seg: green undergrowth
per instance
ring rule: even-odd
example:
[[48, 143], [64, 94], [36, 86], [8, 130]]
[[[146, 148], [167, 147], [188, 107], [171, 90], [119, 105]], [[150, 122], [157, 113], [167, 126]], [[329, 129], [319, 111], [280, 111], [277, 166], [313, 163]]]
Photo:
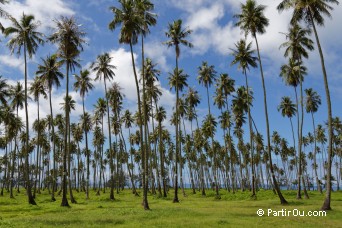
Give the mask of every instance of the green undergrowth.
[[[214, 191], [207, 191], [207, 196], [202, 196], [199, 192], [193, 195], [191, 190], [186, 190], [186, 196], [179, 194], [180, 203], [172, 203], [173, 191], [165, 198], [149, 195], [149, 205], [151, 210], [145, 211], [141, 205], [142, 201], [141, 192], [139, 197], [133, 195], [129, 189], [115, 195], [115, 201], [109, 200], [109, 191], [97, 197], [92, 190], [89, 200], [86, 200], [84, 192], [73, 192], [78, 204], [73, 204], [69, 201], [71, 207], [60, 207], [61, 196], [56, 197], [57, 201], [51, 202], [48, 192], [44, 192], [36, 197], [37, 206], [28, 205], [25, 193], [16, 194], [14, 199], [10, 199], [8, 193], [0, 197], [0, 227], [115, 227], [216, 227], [342, 227], [342, 192], [332, 192], [332, 210], [327, 212], [325, 217], [279, 216], [267, 216], [267, 210], [279, 211], [283, 209], [287, 211], [296, 209], [306, 213], [310, 211], [319, 211], [325, 197], [317, 192], [309, 192], [310, 199], [296, 200], [296, 191], [282, 191], [289, 204], [284, 206], [280, 202], [276, 195], [271, 190], [261, 190], [257, 192], [257, 200], [252, 200], [250, 191], [232, 193], [221, 189], [221, 199], [215, 199]], [[258, 209], [263, 209], [266, 214], [260, 217], [256, 213]]]

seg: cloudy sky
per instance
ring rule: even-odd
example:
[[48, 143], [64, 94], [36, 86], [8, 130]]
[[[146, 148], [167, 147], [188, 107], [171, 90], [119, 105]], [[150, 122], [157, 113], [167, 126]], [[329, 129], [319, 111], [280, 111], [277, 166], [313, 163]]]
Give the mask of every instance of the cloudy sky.
[[[244, 36], [238, 28], [234, 26], [235, 22], [232, 16], [240, 11], [240, 1], [234, 0], [160, 0], [155, 2], [155, 12], [158, 16], [157, 25], [151, 29], [151, 33], [146, 39], [146, 55], [156, 63], [161, 71], [160, 82], [163, 93], [160, 103], [170, 114], [175, 101], [175, 93], [169, 90], [167, 78], [170, 71], [174, 68], [175, 58], [174, 50], [165, 46], [162, 42], [167, 40], [165, 35], [168, 23], [181, 18], [186, 26], [194, 31], [189, 38], [195, 47], [191, 49], [181, 47], [180, 66], [189, 76], [188, 84], [200, 92], [203, 103], [199, 107], [201, 117], [207, 113], [206, 99], [206, 93], [204, 89], [197, 81], [198, 68], [204, 60], [214, 66], [218, 73], [227, 73], [236, 80], [236, 85], [244, 85], [243, 75], [238, 71], [236, 66], [229, 66], [232, 60], [230, 48], [234, 48], [234, 43]], [[114, 81], [118, 82], [123, 89], [125, 96], [125, 107], [135, 111], [136, 105], [136, 96], [129, 47], [118, 43], [118, 31], [111, 32], [108, 28], [109, 22], [114, 18], [109, 6], [119, 6], [116, 0], [29, 0], [17, 1], [12, 0], [2, 8], [18, 19], [23, 13], [32, 14], [41, 22], [40, 31], [47, 36], [52, 33], [54, 25], [53, 20], [62, 16], [75, 16], [87, 34], [87, 44], [81, 56], [81, 64], [85, 70], [95, 60], [97, 55], [107, 52], [113, 57], [113, 63], [116, 67]], [[283, 50], [279, 50], [279, 45], [285, 41], [285, 37], [282, 33], [286, 32], [290, 18], [290, 12], [277, 13], [276, 6], [280, 1], [271, 0], [257, 1], [267, 6], [265, 14], [270, 21], [265, 34], [258, 37], [265, 74], [269, 108], [271, 131], [277, 130], [283, 136], [289, 137], [291, 132], [289, 121], [281, 116], [277, 109], [282, 96], [289, 96], [294, 99], [294, 88], [287, 87], [279, 76], [280, 66], [288, 61], [283, 56]], [[325, 58], [331, 93], [334, 116], [340, 116], [342, 109], [340, 104], [342, 100], [342, 66], [341, 62], [342, 44], [342, 35], [340, 23], [342, 19], [342, 8], [339, 4], [332, 13], [332, 19], [326, 17], [325, 26], [318, 29]], [[308, 75], [305, 79], [304, 88], [314, 88], [322, 97], [322, 104], [316, 116], [318, 123], [323, 123], [327, 119], [326, 100], [318, 53], [316, 49], [310, 55], [310, 59], [304, 63], [308, 69]], [[22, 57], [11, 55], [6, 45], [7, 39], [0, 35], [0, 73], [13, 84], [19, 80], [23, 80], [23, 73], [24, 69]], [[249, 73], [250, 85], [254, 92], [255, 99], [252, 113], [259, 131], [265, 135], [265, 122], [263, 108], [263, 97], [260, 73], [257, 68]], [[30, 79], [34, 78], [34, 73], [41, 62], [41, 58], [56, 52], [56, 46], [47, 44], [39, 48], [38, 52], [29, 62]], [[86, 110], [92, 111], [97, 99], [104, 96], [104, 89], [103, 82], [95, 82], [96, 87], [87, 98]], [[64, 83], [60, 89], [53, 91], [55, 113], [61, 112], [60, 107], [65, 90]], [[82, 111], [81, 106], [81, 99], [76, 92], [70, 93], [77, 102], [76, 110], [72, 114], [74, 120], [78, 119]], [[312, 131], [310, 115], [305, 115], [304, 132]], [[37, 107], [34, 103], [30, 101], [30, 122], [34, 121]], [[140, 46], [136, 45], [134, 49], [137, 63], [141, 64]], [[42, 101], [42, 115], [49, 113], [48, 101]], [[5, 27], [9, 25], [8, 21], [0, 19]], [[215, 89], [211, 88], [210, 93], [212, 97]], [[78, 68], [75, 73], [80, 73]], [[216, 110], [215, 115], [220, 115]], [[71, 84], [74, 82], [71, 76]], [[25, 112], [21, 111], [22, 117]]]

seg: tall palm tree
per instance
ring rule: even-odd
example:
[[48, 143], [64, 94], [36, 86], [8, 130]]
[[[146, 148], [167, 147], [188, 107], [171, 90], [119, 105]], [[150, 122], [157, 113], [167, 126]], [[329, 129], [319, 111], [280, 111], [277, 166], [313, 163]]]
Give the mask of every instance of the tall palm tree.
[[311, 88], [305, 90], [305, 94], [306, 94], [305, 100], [306, 112], [311, 114], [312, 119], [313, 129], [314, 137], [313, 135], [314, 147], [314, 152], [313, 157], [315, 170], [315, 174], [316, 184], [319, 192], [322, 193], [322, 191], [320, 183], [318, 177], [317, 170], [316, 166], [317, 166], [316, 160], [317, 148], [316, 129], [314, 115], [315, 111], [316, 113], [320, 104], [321, 106], [321, 98], [319, 94]]
[[[142, 90], [143, 108], [144, 126], [145, 148], [145, 157], [144, 162], [145, 160], [144, 169], [146, 174], [148, 174], [148, 158], [151, 150], [149, 141], [148, 132], [148, 117], [147, 112], [148, 106], [147, 108], [146, 87], [146, 79], [147, 75], [145, 71], [145, 66], [144, 43], [144, 39], [146, 35], [150, 33], [149, 27], [155, 25], [157, 21], [156, 18], [156, 14], [151, 12], [154, 8], [154, 4], [149, 0], [136, 0], [132, 2], [136, 12], [136, 16], [139, 18], [136, 22], [138, 27], [140, 27], [140, 31], [136, 30], [140, 33], [141, 39], [141, 48], [142, 56], [141, 60], [142, 68]], [[146, 204], [145, 199], [147, 199], [147, 194], [148, 182], [145, 178], [145, 185], [144, 198], [143, 203]]]
[[269, 161], [270, 165], [270, 169], [274, 186], [282, 205], [287, 203], [281, 192], [273, 171], [272, 155], [271, 153], [269, 121], [268, 115], [267, 96], [263, 70], [258, 41], [257, 34], [264, 34], [266, 30], [265, 29], [269, 24], [269, 20], [265, 17], [264, 12], [266, 8], [264, 5], [257, 5], [256, 0], [247, 0], [245, 4], [241, 4], [241, 13], [234, 16], [239, 19], [235, 26], [238, 26], [244, 31], [245, 35], [251, 34], [255, 41], [257, 49], [259, 65], [260, 69], [263, 89], [264, 99], [264, 104], [266, 124], [267, 140], [267, 148]]
[[277, 7], [278, 11], [281, 12], [289, 9], [293, 9], [293, 12], [291, 22], [293, 25], [297, 22], [304, 21], [308, 26], [313, 28], [318, 49], [320, 57], [322, 70], [327, 102], [328, 122], [328, 133], [329, 137], [328, 148], [328, 163], [327, 186], [326, 197], [322, 206], [321, 210], [330, 210], [331, 192], [331, 178], [332, 156], [333, 139], [332, 118], [332, 111], [330, 95], [327, 72], [326, 71], [324, 58], [317, 30], [316, 25], [320, 26], [324, 26], [324, 16], [332, 17], [330, 12], [333, 8], [331, 4], [339, 5], [339, 1], [335, 0], [317, 0], [313, 1], [301, 0], [283, 0]]
[[[180, 153], [179, 148], [180, 143], [179, 132], [178, 125], [179, 125], [178, 121], [178, 117], [179, 113], [178, 112], [179, 92], [180, 88], [177, 86], [181, 85], [177, 82], [181, 82], [183, 76], [181, 76], [182, 70], [179, 70], [178, 61], [180, 54], [180, 45], [183, 45], [190, 48], [194, 47], [190, 42], [185, 39], [193, 32], [189, 28], [182, 29], [182, 21], [180, 19], [168, 24], [168, 30], [165, 34], [169, 40], [164, 43], [169, 47], [174, 46], [175, 50], [176, 58], [176, 66], [174, 70], [174, 77], [175, 75], [174, 81], [178, 83], [175, 84], [176, 96], [176, 121], [175, 125], [176, 129], [175, 133], [176, 135], [176, 157], [178, 157]], [[177, 158], [176, 161], [176, 165], [175, 190], [175, 194], [173, 202], [179, 202], [178, 197], [178, 177]], [[169, 82], [170, 86], [172, 84]]]
[[[84, 117], [86, 116], [84, 99], [87, 93], [95, 87], [92, 83], [92, 79], [90, 77], [90, 73], [87, 69], [83, 71], [81, 70], [79, 75], [74, 74], [75, 78], [74, 89], [79, 92], [82, 98], [83, 116]], [[89, 126], [89, 124], [83, 124], [83, 128], [85, 136], [85, 144], [86, 142], [85, 152], [87, 159], [87, 171], [86, 192], [86, 199], [89, 199], [89, 178], [90, 172], [89, 168], [90, 160], [90, 156], [88, 145], [88, 136], [87, 125]]]
[[[206, 88], [207, 95], [208, 109], [208, 119], [214, 118], [211, 114], [210, 104], [209, 93], [209, 88], [215, 79], [216, 75], [216, 72], [213, 65], [209, 66], [207, 62], [202, 62], [202, 64], [198, 69], [198, 75], [197, 79], [199, 83], [204, 85]], [[217, 169], [214, 165], [213, 168], [215, 185], [216, 193], [216, 198], [220, 199], [219, 190], [217, 179]], [[214, 162], [213, 164], [215, 164], [216, 157], [216, 153], [214, 151], [214, 138], [213, 140], [214, 134], [210, 134], [211, 138], [211, 150], [212, 150], [214, 154], [213, 155]], [[206, 121], [207, 124], [213, 123], [213, 121]]]
[[[34, 101], [38, 102], [37, 103], [37, 125], [40, 126], [40, 104], [39, 99], [41, 95], [42, 95], [45, 100], [47, 97], [47, 96], [42, 78], [36, 76], [31, 84], [30, 88], [29, 89], [30, 94], [33, 95]], [[33, 197], [35, 197], [37, 184], [38, 166], [39, 166], [38, 162], [39, 158], [40, 135], [41, 131], [39, 129], [37, 132], [37, 148], [36, 161], [35, 180], [34, 186]]]
[[63, 74], [59, 71], [59, 68], [61, 64], [57, 59], [57, 55], [51, 55], [53, 56], [48, 56], [44, 59], [42, 59], [43, 64], [39, 65], [38, 64], [38, 69], [36, 73], [36, 75], [41, 77], [44, 83], [48, 90], [49, 97], [50, 113], [50, 127], [52, 131], [53, 154], [53, 174], [52, 183], [53, 185], [51, 195], [51, 201], [55, 201], [55, 195], [54, 195], [56, 188], [57, 173], [56, 170], [56, 163], [55, 159], [56, 155], [55, 135], [53, 119], [54, 119], [53, 115], [52, 102], [52, 89], [54, 85], [58, 88], [60, 85], [60, 80], [64, 78]]
[[[74, 17], [66, 18], [68, 17], [61, 17], [60, 20], [55, 20], [55, 31], [49, 38], [50, 41], [58, 45], [57, 56], [61, 59], [61, 63], [66, 65], [66, 98], [70, 97], [69, 96], [69, 73], [75, 70], [75, 67], [80, 67], [78, 60], [80, 53], [83, 49], [83, 47], [85, 32], [81, 29], [81, 25], [78, 24]], [[70, 146], [70, 141], [68, 144], [69, 126], [69, 113], [70, 107], [68, 106], [68, 102], [66, 102], [65, 113], [65, 120], [66, 124], [64, 136], [64, 144], [63, 167], [63, 194], [61, 206], [69, 206], [68, 201], [66, 196], [67, 192], [67, 156], [69, 156]]]
[[176, 91], [176, 105], [175, 110], [176, 108], [175, 117], [175, 124], [174, 122], [176, 135], [175, 162], [175, 178], [174, 183], [175, 193], [173, 201], [174, 203], [178, 203], [179, 202], [178, 195], [178, 161], [181, 157], [180, 148], [180, 139], [179, 118], [179, 91], [182, 91], [184, 87], [188, 86], [187, 81], [188, 75], [184, 73], [182, 69], [179, 69], [176, 67], [171, 75], [171, 72], [168, 79], [169, 81], [170, 89], [174, 88]]
[[[249, 92], [249, 88], [247, 76], [247, 69], [248, 71], [250, 66], [254, 68], [257, 67], [256, 60], [258, 59], [253, 55], [255, 51], [251, 49], [251, 43], [247, 44], [245, 40], [242, 39], [235, 44], [236, 50], [232, 49], [233, 60], [231, 64], [232, 65], [239, 64], [237, 68], [241, 69], [245, 77], [246, 89]], [[253, 136], [252, 119], [250, 109], [250, 104], [253, 102], [248, 100], [250, 96], [247, 96], [247, 109], [249, 125], [250, 137], [251, 156], [252, 172], [252, 197], [256, 199], [255, 186], [255, 179], [254, 175], [255, 175], [254, 171], [253, 156], [254, 149], [253, 144]]]
[[[280, 47], [285, 47], [284, 58], [289, 56], [298, 67], [301, 68], [302, 58], [308, 58], [308, 50], [312, 50], [314, 49], [313, 45], [313, 41], [307, 37], [311, 34], [311, 30], [302, 28], [297, 23], [289, 27], [289, 31], [286, 35], [285, 33], [287, 41], [283, 43]], [[304, 113], [303, 90], [303, 81], [300, 77], [300, 75], [296, 75], [299, 81], [300, 89], [300, 96], [301, 112], [299, 115], [299, 109], [297, 105], [298, 139], [298, 154], [301, 154], [302, 148], [302, 136], [304, 120]], [[297, 197], [300, 198], [300, 183], [298, 186], [298, 193]], [[301, 173], [302, 171], [300, 167], [299, 171], [298, 178], [302, 177]], [[308, 196], [306, 193], [306, 189], [304, 188], [305, 197], [308, 198]], [[298, 106], [298, 99], [297, 104]]]
[[28, 103], [27, 101], [28, 97], [27, 92], [28, 94], [27, 79], [28, 75], [27, 68], [27, 57], [32, 58], [39, 46], [39, 44], [44, 44], [43, 34], [37, 31], [40, 23], [34, 21], [35, 19], [33, 15], [25, 15], [24, 12], [19, 22], [14, 18], [10, 16], [9, 18], [13, 25], [5, 29], [4, 32], [5, 36], [12, 36], [7, 45], [8, 45], [12, 53], [16, 50], [16, 54], [20, 55], [23, 47], [24, 62], [25, 72], [24, 71], [25, 85], [25, 103], [26, 125], [26, 129], [25, 152], [25, 178], [27, 186], [27, 193], [29, 204], [36, 205], [35, 201], [32, 194], [30, 181], [29, 178], [29, 153], [28, 155], [29, 147], [29, 132], [28, 109]]
[[[297, 86], [300, 85], [301, 93], [302, 94], [302, 83], [304, 79], [304, 75], [308, 74], [307, 73], [307, 70], [305, 66], [303, 66], [301, 61], [296, 59], [290, 58], [288, 64], [285, 64], [281, 66], [281, 70], [280, 75], [282, 77], [286, 84], [294, 87], [296, 99], [296, 105], [298, 133], [298, 160], [297, 159], [298, 165], [298, 174], [297, 176], [298, 180], [298, 184], [297, 199], [301, 199], [301, 185], [300, 183], [302, 174], [301, 159], [300, 159], [302, 152], [302, 137], [300, 137], [301, 133], [301, 129], [302, 127], [300, 123], [301, 122], [303, 123], [303, 118], [300, 122], [299, 105], [299, 101], [297, 93]], [[302, 100], [302, 95], [301, 97]]]
[[[11, 99], [10, 105], [11, 109], [16, 111], [16, 120], [11, 127], [13, 127], [15, 134], [14, 136], [15, 144], [13, 152], [12, 165], [11, 177], [10, 192], [10, 198], [14, 198], [13, 193], [13, 184], [14, 166], [16, 157], [19, 156], [19, 152], [17, 144], [17, 139], [20, 128], [21, 129], [17, 123], [21, 120], [19, 116], [19, 109], [23, 109], [24, 108], [25, 96], [25, 92], [21, 83], [17, 82], [16, 86], [12, 86], [10, 91]], [[15, 153], [18, 152], [18, 154]]]
[[[92, 71], [96, 72], [96, 76], [95, 80], [104, 80], [105, 90], [106, 103], [107, 111], [108, 136], [109, 142], [109, 149], [112, 150], [111, 133], [110, 115], [109, 110], [109, 103], [108, 98], [109, 94], [107, 92], [107, 81], [108, 81], [112, 80], [115, 75], [114, 71], [113, 70], [117, 68], [115, 66], [111, 64], [113, 57], [111, 57], [108, 53], [104, 53], [104, 54], [97, 56], [97, 57], [96, 61], [92, 63], [91, 67]], [[111, 184], [110, 199], [114, 201], [114, 181], [113, 174], [114, 170], [112, 170], [111, 173]], [[113, 159], [111, 156], [110, 160], [111, 168], [113, 168]], [[109, 154], [112, 155], [112, 153]]]
[[149, 207], [147, 199], [147, 183], [146, 178], [147, 172], [146, 145], [143, 139], [143, 129], [142, 125], [143, 121], [142, 105], [141, 101], [139, 85], [138, 76], [136, 70], [136, 66], [133, 53], [133, 47], [138, 41], [139, 35], [143, 33], [147, 33], [148, 26], [145, 21], [143, 16], [146, 16], [145, 11], [146, 10], [150, 9], [150, 7], [146, 7], [141, 4], [137, 8], [136, 2], [132, 0], [119, 0], [120, 6], [121, 8], [114, 7], [110, 7], [110, 9], [114, 15], [114, 19], [110, 22], [109, 27], [110, 30], [114, 30], [121, 25], [121, 28], [119, 40], [120, 43], [129, 44], [130, 47], [132, 64], [136, 87], [137, 98], [138, 102], [138, 112], [140, 135], [141, 147], [142, 155], [142, 161], [144, 169], [143, 178], [143, 189], [144, 193], [143, 200], [143, 205], [145, 210], [149, 210]]
[[163, 197], [167, 197], [166, 186], [166, 179], [164, 167], [164, 155], [163, 148], [162, 127], [162, 123], [166, 118], [166, 111], [164, 107], [160, 106], [157, 110], [155, 116], [156, 119], [158, 123], [158, 127], [159, 143], [160, 164], [160, 166], [161, 176], [163, 188]]

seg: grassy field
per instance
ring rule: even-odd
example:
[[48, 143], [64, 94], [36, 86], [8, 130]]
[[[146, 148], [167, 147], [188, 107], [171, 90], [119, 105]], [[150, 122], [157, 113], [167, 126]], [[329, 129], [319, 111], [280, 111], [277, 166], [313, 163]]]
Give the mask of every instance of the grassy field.
[[[192, 195], [189, 190], [187, 198], [180, 195], [180, 203], [176, 204], [172, 203], [172, 196], [165, 199], [149, 196], [150, 211], [144, 211], [141, 205], [142, 198], [133, 196], [130, 191], [126, 190], [115, 196], [115, 201], [108, 200], [109, 193], [97, 197], [93, 191], [89, 200], [85, 200], [84, 193], [75, 193], [78, 204], [73, 204], [70, 208], [60, 207], [61, 199], [59, 195], [56, 202], [50, 202], [50, 197], [46, 192], [37, 196], [38, 207], [28, 205], [24, 193], [16, 195], [14, 199], [10, 199], [8, 194], [0, 198], [0, 227], [111, 227], [115, 226], [124, 227], [237, 227], [250, 227], [342, 227], [342, 192], [334, 192], [332, 196], [332, 204], [333, 210], [328, 212], [325, 217], [304, 217], [291, 215], [284, 217], [267, 216], [267, 209], [290, 211], [297, 208], [300, 213], [319, 210], [325, 196], [314, 192], [310, 192], [310, 200], [295, 200], [295, 191], [284, 191], [284, 195], [289, 202], [288, 206], [281, 206], [275, 194], [271, 191], [260, 190], [257, 194], [258, 199], [254, 201], [249, 198], [250, 192], [239, 192], [233, 195], [222, 190], [222, 200], [215, 200], [213, 192], [208, 192], [207, 196], [203, 198], [200, 194]], [[264, 209], [265, 215], [261, 217], [256, 214], [258, 209]]]

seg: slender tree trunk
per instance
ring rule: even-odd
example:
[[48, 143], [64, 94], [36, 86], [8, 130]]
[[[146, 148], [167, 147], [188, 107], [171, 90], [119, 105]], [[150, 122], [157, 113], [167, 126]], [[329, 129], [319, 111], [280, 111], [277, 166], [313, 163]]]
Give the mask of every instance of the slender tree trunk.
[[252, 125], [250, 108], [249, 99], [249, 88], [248, 83], [247, 76], [246, 72], [244, 72], [245, 76], [246, 87], [247, 93], [247, 106], [248, 116], [250, 139], [251, 160], [252, 178], [252, 194], [251, 198], [256, 200], [255, 183], [255, 174], [253, 157], [254, 155], [253, 135], [253, 130]]
[[56, 185], [57, 175], [56, 169], [56, 165], [55, 142], [55, 135], [53, 119], [52, 101], [51, 95], [52, 97], [52, 93], [51, 91], [52, 89], [49, 84], [49, 94], [50, 112], [50, 126], [52, 130], [53, 155], [53, 175], [52, 180], [53, 178], [52, 185], [52, 190], [51, 197], [51, 201], [56, 201], [55, 196]]
[[36, 161], [35, 178], [33, 194], [33, 198], [35, 198], [37, 190], [37, 181], [39, 168], [39, 164], [40, 142], [40, 127], [39, 104], [39, 97], [38, 95], [37, 106], [37, 116], [38, 124], [37, 141], [36, 159]]
[[[322, 70], [323, 74], [324, 84], [326, 95], [327, 102], [328, 122], [328, 133], [329, 137], [328, 144], [328, 152], [327, 183], [327, 187], [326, 196], [323, 204], [321, 208], [323, 210], [331, 210], [330, 202], [331, 200], [331, 179], [332, 157], [332, 145], [333, 147], [332, 139], [333, 135], [332, 124], [332, 111], [330, 95], [329, 87], [328, 82], [327, 75], [325, 67], [324, 58], [317, 32], [315, 25], [315, 23], [312, 23], [313, 28], [318, 48], [321, 61]], [[310, 15], [311, 21], [313, 21], [311, 13]]]
[[145, 166], [147, 166], [147, 154], [144, 147], [142, 122], [143, 124], [142, 118], [141, 103], [139, 87], [138, 78], [137, 73], [135, 67], [135, 62], [133, 54], [133, 49], [132, 42], [129, 43], [130, 47], [132, 63], [135, 80], [137, 94], [138, 104], [139, 124], [140, 136], [140, 140], [142, 155], [142, 163], [143, 171], [142, 169], [143, 177], [143, 205], [145, 210], [149, 210], [149, 208], [147, 196], [147, 190], [148, 186], [147, 185], [146, 176], [148, 175], [147, 170]]
[[37, 205], [33, 197], [31, 189], [31, 186], [29, 174], [30, 171], [29, 166], [29, 129], [28, 110], [28, 100], [27, 89], [28, 91], [27, 84], [27, 65], [26, 48], [26, 44], [24, 41], [24, 55], [25, 75], [25, 104], [26, 124], [26, 129], [25, 148], [25, 170], [24, 175], [26, 183], [26, 188], [28, 199], [29, 204], [33, 205]]
[[316, 130], [314, 118], [313, 112], [311, 112], [312, 122], [313, 126], [314, 140], [314, 169], [315, 177], [316, 181], [317, 189], [322, 195], [322, 190], [318, 176], [317, 169], [318, 168], [317, 163], [316, 154], [317, 156], [317, 147]]
[[254, 34], [255, 41], [256, 41], [258, 57], [261, 75], [263, 88], [264, 98], [265, 117], [266, 121], [267, 135], [267, 151], [269, 156], [269, 160], [270, 170], [272, 177], [274, 187], [278, 195], [281, 204], [287, 204], [287, 202], [283, 196], [281, 192], [280, 188], [276, 180], [274, 173], [272, 159], [272, 155], [271, 150], [269, 122], [268, 114], [267, 97], [265, 84], [264, 79], [262, 64], [260, 55], [258, 41], [256, 35]]
[[64, 206], [69, 207], [69, 204], [67, 198], [67, 168], [68, 170], [67, 163], [67, 159], [69, 152], [68, 138], [69, 122], [69, 105], [68, 101], [69, 91], [69, 63], [66, 63], [66, 88], [65, 107], [65, 122], [64, 143], [63, 163], [63, 180], [62, 193], [63, 191], [61, 206]]

